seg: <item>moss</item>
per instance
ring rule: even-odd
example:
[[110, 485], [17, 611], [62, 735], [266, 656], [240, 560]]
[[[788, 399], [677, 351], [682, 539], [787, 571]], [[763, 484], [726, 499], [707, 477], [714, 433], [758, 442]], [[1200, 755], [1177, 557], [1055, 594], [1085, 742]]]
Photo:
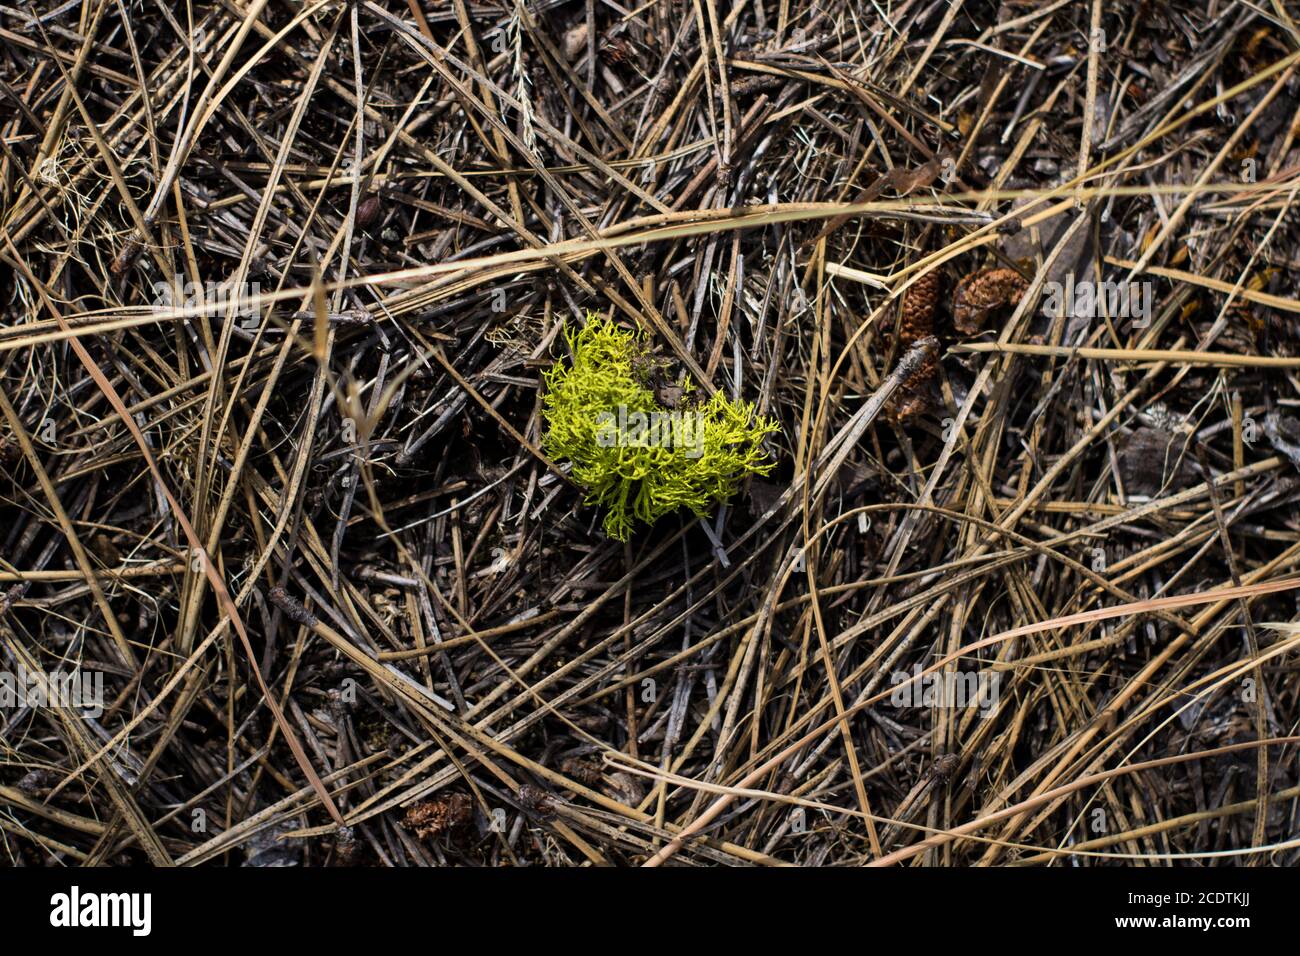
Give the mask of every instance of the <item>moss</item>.
[[590, 315], [584, 328], [577, 332], [566, 326], [564, 333], [574, 357], [571, 365], [559, 361], [545, 375], [544, 414], [548, 427], [542, 444], [549, 457], [572, 462], [571, 477], [586, 490], [586, 502], [607, 509], [603, 527], [613, 539], [628, 540], [636, 519], [651, 525], [661, 516], [685, 508], [703, 518], [713, 504], [729, 499], [748, 474], [766, 475], [774, 466], [761, 447], [764, 437], [778, 430], [776, 423], [756, 415], [752, 403], [732, 401], [720, 393], [701, 401], [689, 377], [678, 387], [661, 388], [661, 393], [683, 396], [673, 408], [656, 399], [656, 379], [664, 367], [651, 353], [644, 337], [618, 328], [613, 322]]

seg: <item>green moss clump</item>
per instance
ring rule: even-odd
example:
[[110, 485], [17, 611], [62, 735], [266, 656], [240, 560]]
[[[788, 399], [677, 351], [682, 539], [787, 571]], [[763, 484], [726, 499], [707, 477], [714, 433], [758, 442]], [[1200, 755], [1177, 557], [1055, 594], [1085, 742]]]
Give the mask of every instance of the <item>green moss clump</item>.
[[688, 377], [681, 386], [662, 390], [683, 396], [674, 409], [656, 400], [655, 379], [664, 365], [652, 356], [644, 336], [620, 329], [612, 321], [589, 315], [586, 325], [576, 333], [566, 326], [564, 333], [574, 357], [572, 366], [558, 361], [545, 375], [544, 413], [548, 428], [542, 443], [548, 456], [573, 462], [571, 477], [587, 491], [586, 502], [608, 509], [602, 526], [613, 539], [628, 540], [635, 518], [649, 524], [666, 514], [685, 507], [703, 518], [712, 504], [731, 498], [746, 475], [767, 475], [773, 466], [760, 445], [765, 437], [778, 429], [776, 423], [756, 415], [752, 403], [731, 401], [719, 392], [706, 400], [696, 402], [695, 386]]

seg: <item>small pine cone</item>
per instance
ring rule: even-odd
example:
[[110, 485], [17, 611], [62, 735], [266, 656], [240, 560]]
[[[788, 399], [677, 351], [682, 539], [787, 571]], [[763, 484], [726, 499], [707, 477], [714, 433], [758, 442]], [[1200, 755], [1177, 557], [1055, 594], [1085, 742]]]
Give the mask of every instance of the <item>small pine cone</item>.
[[920, 366], [902, 383], [893, 400], [893, 417], [898, 424], [905, 424], [929, 409], [932, 401], [932, 384], [938, 372], [938, 358], [932, 353], [927, 355]]
[[600, 783], [603, 777], [601, 765], [598, 761], [578, 758], [569, 758], [562, 763], [561, 770], [571, 778], [583, 784], [591, 786]]
[[1026, 282], [1016, 270], [1007, 268], [981, 270], [970, 274], [960, 281], [954, 296], [953, 318], [956, 329], [963, 334], [970, 335], [981, 331], [990, 314], [996, 309], [1018, 303], [1027, 286]]
[[469, 797], [464, 794], [457, 793], [446, 797], [414, 805], [408, 809], [404, 819], [405, 825], [413, 830], [419, 839], [428, 839], [452, 828], [465, 825], [472, 820], [472, 805]]
[[938, 271], [932, 271], [920, 277], [908, 289], [904, 297], [898, 327], [898, 341], [901, 348], [906, 348], [916, 341], [926, 336], [933, 334], [934, 314], [938, 299], [940, 284], [940, 276]]
[[418, 839], [426, 839], [436, 835], [446, 828], [447, 816], [445, 803], [436, 800], [414, 805], [407, 810], [403, 821], [406, 826], [414, 831]]

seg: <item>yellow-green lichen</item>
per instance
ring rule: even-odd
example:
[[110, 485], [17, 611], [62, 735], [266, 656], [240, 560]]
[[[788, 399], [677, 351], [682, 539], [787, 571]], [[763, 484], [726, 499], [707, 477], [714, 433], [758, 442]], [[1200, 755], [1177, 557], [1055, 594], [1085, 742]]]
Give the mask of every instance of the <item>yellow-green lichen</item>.
[[544, 415], [548, 426], [542, 445], [551, 458], [572, 461], [571, 478], [585, 489], [587, 502], [607, 509], [603, 527], [613, 539], [628, 540], [635, 518], [650, 524], [663, 515], [684, 508], [703, 518], [712, 504], [731, 498], [746, 475], [769, 473], [773, 465], [761, 447], [764, 437], [778, 429], [776, 423], [756, 415], [752, 404], [728, 399], [720, 392], [698, 403], [689, 377], [679, 386], [662, 389], [683, 398], [673, 409], [656, 399], [654, 377], [663, 366], [654, 359], [643, 336], [617, 328], [614, 322], [590, 315], [582, 330], [563, 330], [573, 356], [572, 365], [559, 361], [545, 374]]

